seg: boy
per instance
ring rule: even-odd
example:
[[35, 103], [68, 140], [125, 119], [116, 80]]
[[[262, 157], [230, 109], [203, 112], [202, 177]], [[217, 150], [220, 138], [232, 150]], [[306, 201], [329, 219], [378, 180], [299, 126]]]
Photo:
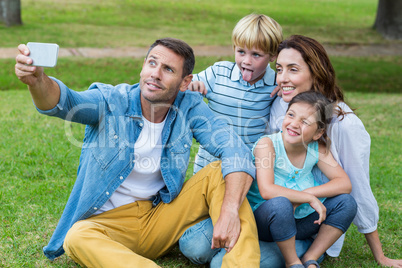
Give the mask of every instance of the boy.
[[[235, 53], [235, 63], [226, 61], [218, 62], [193, 77], [193, 81], [187, 89], [201, 92], [207, 98], [210, 109], [219, 117], [224, 119], [242, 139], [247, 146], [251, 149], [253, 145], [265, 132], [268, 122], [271, 106], [275, 97], [270, 97], [271, 92], [276, 88], [276, 72], [270, 68], [269, 63], [275, 61], [278, 47], [283, 38], [281, 26], [274, 20], [266, 15], [251, 14], [242, 18], [236, 25], [231, 36]], [[213, 256], [221, 249], [211, 249], [211, 241], [213, 227], [211, 219], [207, 219], [187, 229], [180, 239], [179, 244], [181, 252], [194, 263], [201, 264], [210, 262], [211, 267], [221, 267], [223, 252], [212, 260]], [[194, 174], [205, 166], [217, 159], [200, 146], [194, 165]], [[211, 139], [210, 143], [214, 144], [220, 141]]]
[[[189, 86], [189, 90], [201, 92], [207, 98], [210, 109], [219, 117], [223, 118], [243, 140], [250, 149], [253, 145], [264, 132], [267, 126], [271, 105], [274, 99], [270, 94], [276, 86], [276, 72], [270, 68], [269, 63], [275, 61], [278, 45], [283, 39], [281, 26], [274, 20], [266, 15], [251, 14], [242, 18], [235, 27], [232, 34], [232, 38], [235, 54], [235, 63], [226, 61], [218, 62], [198, 74], [194, 75], [192, 84]], [[209, 163], [217, 160], [200, 146], [194, 165], [194, 174]], [[212, 139], [212, 143], [217, 142]]]

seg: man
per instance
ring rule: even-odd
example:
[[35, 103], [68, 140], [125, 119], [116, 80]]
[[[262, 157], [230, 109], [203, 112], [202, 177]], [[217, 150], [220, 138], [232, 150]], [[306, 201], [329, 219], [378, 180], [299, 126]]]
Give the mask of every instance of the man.
[[[144, 61], [139, 84], [132, 85], [122, 84], [114, 86], [97, 83], [91, 85], [88, 91], [75, 92], [58, 80], [45, 75], [43, 68], [31, 66], [28, 48], [24, 45], [18, 46], [20, 53], [16, 58], [15, 72], [18, 78], [28, 86], [38, 112], [87, 125], [76, 182], [58, 225], [49, 243], [43, 251], [50, 260], [66, 253], [81, 266], [96, 267], [155, 267], [153, 260], [169, 251], [188, 227], [210, 216], [214, 223], [213, 248], [226, 248], [228, 253], [223, 262], [223, 267], [259, 267], [259, 253], [257, 233], [252, 212], [247, 202], [243, 202], [255, 174], [249, 151], [239, 137], [231, 132], [224, 122], [217, 120], [198, 94], [190, 92], [180, 92], [191, 82], [194, 63], [194, 55], [191, 47], [181, 40], [167, 38], [157, 40], [150, 48]], [[221, 165], [217, 162], [211, 164], [184, 183], [193, 137], [212, 154], [222, 159]]]

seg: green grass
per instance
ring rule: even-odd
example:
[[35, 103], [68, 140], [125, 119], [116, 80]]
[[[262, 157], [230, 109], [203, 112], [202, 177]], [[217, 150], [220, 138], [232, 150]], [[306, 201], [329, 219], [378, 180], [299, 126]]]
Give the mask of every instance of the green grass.
[[[64, 255], [52, 263], [43, 256], [41, 248], [47, 244], [61, 214], [74, 182], [80, 150], [76, 143], [82, 141], [84, 126], [66, 123], [58, 119], [39, 115], [34, 108], [28, 92], [19, 90], [0, 91], [0, 111], [1, 115], [0, 142], [0, 183], [1, 187], [0, 192], [0, 267], [75, 267], [74, 263]], [[356, 109], [372, 137], [371, 168], [371, 185], [380, 207], [380, 215], [379, 230], [384, 249], [389, 257], [399, 258], [402, 244], [400, 239], [402, 235], [400, 225], [402, 218], [400, 197], [402, 172], [400, 165], [402, 158], [399, 150], [401, 146], [400, 138], [402, 110], [400, 106], [402, 99], [400, 94], [352, 93], [346, 95], [349, 103]], [[347, 235], [345, 246], [339, 258], [327, 259], [324, 263], [325, 267], [377, 267], [363, 236], [352, 226]], [[193, 267], [176, 249], [173, 253], [157, 261], [163, 267]], [[73, 136], [66, 136], [69, 132]]]
[[0, 47], [14, 47], [20, 43], [25, 43], [29, 41], [58, 43], [62, 47], [112, 47], [147, 46], [157, 38], [168, 36], [182, 39], [193, 45], [230, 45], [231, 32], [238, 19], [252, 12], [268, 14], [282, 25], [285, 36], [296, 33], [307, 35], [326, 43], [384, 43], [385, 41], [372, 29], [375, 19], [378, 0], [311, 0], [307, 1], [291, 0], [284, 2], [280, 0], [252, 0], [248, 1], [232, 0], [201, 0], [196, 1], [176, 0], [172, 1], [168, 0], [147, 1], [135, 0], [96, 1], [88, 0], [77, 1], [57, 0], [21, 0], [24, 26], [8, 28], [0, 25]]

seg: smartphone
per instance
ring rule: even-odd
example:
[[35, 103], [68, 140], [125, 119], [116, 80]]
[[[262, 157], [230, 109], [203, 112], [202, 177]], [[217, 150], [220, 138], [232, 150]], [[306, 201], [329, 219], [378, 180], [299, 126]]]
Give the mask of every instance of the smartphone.
[[34, 66], [49, 67], [55, 67], [57, 63], [59, 46], [57, 44], [49, 43], [45, 43], [29, 42], [28, 41], [27, 46], [29, 48], [30, 52], [29, 56], [33, 61], [32, 65]]

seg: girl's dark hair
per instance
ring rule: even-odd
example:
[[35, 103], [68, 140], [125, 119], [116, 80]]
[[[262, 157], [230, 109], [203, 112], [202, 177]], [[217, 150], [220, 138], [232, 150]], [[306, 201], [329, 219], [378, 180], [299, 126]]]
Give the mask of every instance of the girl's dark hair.
[[322, 130], [323, 134], [318, 141], [322, 144], [326, 146], [327, 150], [329, 149], [331, 142], [327, 134], [327, 130], [330, 123], [332, 119], [334, 108], [333, 102], [329, 101], [326, 97], [319, 92], [313, 91], [312, 90], [297, 94], [290, 102], [287, 111], [293, 104], [298, 103], [305, 103], [312, 106], [316, 111], [316, 115], [318, 130]]
[[[318, 92], [319, 92], [332, 102], [335, 103], [344, 102], [344, 95], [342, 89], [337, 85], [335, 72], [325, 48], [316, 40], [302, 35], [293, 35], [281, 42], [278, 48], [278, 55], [282, 50], [291, 48], [297, 50], [301, 55], [303, 59], [309, 67], [313, 81], [312, 90]], [[338, 105], [336, 112], [338, 116], [342, 116], [342, 120], [345, 113]]]

